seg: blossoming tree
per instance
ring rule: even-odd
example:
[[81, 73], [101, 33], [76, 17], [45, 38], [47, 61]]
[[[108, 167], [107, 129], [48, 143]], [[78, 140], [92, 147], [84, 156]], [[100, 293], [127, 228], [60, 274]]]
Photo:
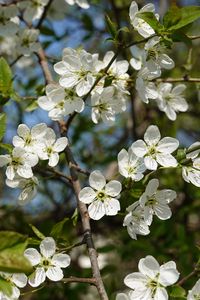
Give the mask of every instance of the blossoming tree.
[[197, 2], [184, 4], [180, 1], [128, 1], [118, 0], [101, 1], [95, 0], [1, 0], [0, 6], [0, 159], [2, 192], [1, 196], [0, 265], [0, 300], [35, 299], [78, 299], [155, 300], [180, 299], [195, 300], [200, 299], [200, 237], [197, 232], [200, 227], [199, 207], [200, 187], [199, 82], [199, 28], [200, 8]]

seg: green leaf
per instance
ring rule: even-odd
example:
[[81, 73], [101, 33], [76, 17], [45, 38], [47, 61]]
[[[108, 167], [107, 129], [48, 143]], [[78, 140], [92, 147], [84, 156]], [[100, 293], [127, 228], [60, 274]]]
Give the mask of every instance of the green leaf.
[[30, 102], [32, 103], [29, 103], [25, 110], [25, 111], [29, 112], [33, 111], [38, 108], [38, 104], [36, 100], [32, 101]]
[[0, 139], [1, 141], [6, 131], [6, 123], [7, 117], [5, 113], [0, 113]]
[[12, 145], [4, 143], [0, 143], [0, 148], [1, 148], [8, 151], [10, 153], [12, 153], [13, 147]]
[[0, 104], [3, 105], [8, 101], [13, 90], [12, 77], [12, 72], [9, 65], [3, 57], [1, 57], [0, 60]]
[[76, 208], [71, 218], [73, 223], [73, 226], [76, 226], [77, 225], [78, 217], [78, 209]]
[[12, 283], [1, 277], [0, 278], [0, 291], [6, 295], [9, 296], [11, 296], [12, 292]]
[[29, 273], [32, 271], [32, 267], [29, 262], [24, 256], [24, 252], [26, 248], [27, 244], [27, 237], [18, 233], [14, 232], [6, 231], [1, 231], [0, 234], [0, 272], [22, 273]]
[[112, 37], [115, 39], [117, 35], [117, 27], [115, 23], [111, 21], [110, 17], [107, 15], [105, 16], [105, 20], [107, 27], [107, 28]]
[[29, 225], [37, 237], [42, 240], [46, 238], [45, 237], [34, 225], [30, 224]]
[[181, 298], [185, 299], [184, 298], [186, 294], [186, 293], [185, 289], [180, 286], [176, 285], [172, 287], [171, 288], [170, 296], [174, 298]]
[[199, 18], [200, 18], [200, 6], [187, 6], [180, 9], [181, 18], [177, 21], [177, 23], [173, 25], [168, 28], [170, 31], [174, 31], [184, 27], [189, 24], [193, 22]]
[[53, 226], [51, 231], [50, 234], [53, 237], [57, 239], [61, 237], [63, 238], [64, 237], [63, 232], [64, 225], [67, 224], [65, 223], [70, 221], [70, 219], [68, 218], [64, 218], [63, 220], [57, 223]]
[[165, 28], [168, 28], [176, 24], [180, 21], [181, 17], [181, 11], [176, 5], [172, 5], [166, 13], [163, 18], [163, 26], [164, 24]]
[[181, 42], [185, 43], [188, 47], [192, 47], [192, 42], [190, 38], [188, 38], [186, 34], [179, 30], [175, 31], [171, 36], [171, 37], [174, 42]]
[[156, 33], [160, 34], [164, 29], [164, 27], [156, 18], [153, 12], [141, 12], [143, 13], [138, 13], [137, 16], [138, 17], [142, 19], [147, 23], [154, 29]]

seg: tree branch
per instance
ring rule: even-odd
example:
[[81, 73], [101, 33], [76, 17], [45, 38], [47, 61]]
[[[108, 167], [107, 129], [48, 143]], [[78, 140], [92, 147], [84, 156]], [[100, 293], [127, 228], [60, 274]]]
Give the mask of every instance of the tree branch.
[[96, 285], [96, 283], [95, 278], [81, 278], [72, 276], [68, 278], [64, 278], [63, 277], [62, 282], [67, 283], [75, 283], [73, 282], [81, 283], [85, 283], [93, 285], [97, 286]]

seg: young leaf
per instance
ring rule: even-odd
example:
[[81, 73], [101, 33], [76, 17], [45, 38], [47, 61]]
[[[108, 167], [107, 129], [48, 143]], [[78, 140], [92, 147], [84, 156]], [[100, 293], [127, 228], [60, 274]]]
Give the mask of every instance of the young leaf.
[[8, 296], [11, 296], [12, 292], [12, 283], [8, 281], [1, 277], [0, 278], [0, 291], [4, 294]]
[[176, 24], [180, 21], [181, 17], [181, 12], [180, 7], [179, 9], [176, 5], [172, 5], [166, 13], [163, 18], [163, 26], [164, 24], [165, 28], [168, 28]]
[[170, 31], [174, 31], [184, 27], [189, 24], [193, 22], [199, 18], [200, 18], [200, 6], [187, 6], [180, 9], [181, 17], [179, 21], [175, 24], [171, 26], [168, 28]]
[[186, 294], [186, 293], [185, 289], [180, 286], [176, 285], [171, 288], [170, 296], [174, 298], [181, 298], [185, 299], [184, 298]]
[[69, 219], [70, 218], [64, 218], [63, 220], [57, 223], [53, 226], [51, 231], [50, 236], [55, 237], [53, 238], [57, 239], [61, 237], [63, 238], [64, 234], [63, 236], [63, 228], [67, 221], [68, 223]]
[[24, 256], [24, 252], [26, 248], [27, 244], [27, 237], [18, 233], [14, 232], [5, 231], [1, 231], [0, 234], [0, 272], [4, 272], [19, 273], [23, 272], [25, 273], [29, 273], [32, 271], [32, 267], [29, 262]]
[[109, 16], [107, 14], [105, 17], [106, 24], [109, 32], [114, 39], [116, 38], [117, 34], [117, 29], [116, 24], [112, 21], [111, 20]]
[[12, 72], [10, 68], [10, 67], [6, 61], [2, 56], [0, 59], [0, 104], [4, 104], [9, 100], [10, 94], [11, 94], [13, 90], [12, 79]]
[[1, 141], [5, 133], [6, 129], [6, 122], [7, 118], [5, 113], [0, 113], [0, 141]]
[[37, 237], [42, 240], [46, 238], [45, 237], [34, 225], [30, 224], [29, 225]]
[[164, 26], [158, 21], [153, 12], [140, 12], [142, 13], [138, 13], [137, 16], [138, 17], [142, 19], [152, 27], [155, 31], [155, 32], [159, 34], [160, 33], [164, 30]]

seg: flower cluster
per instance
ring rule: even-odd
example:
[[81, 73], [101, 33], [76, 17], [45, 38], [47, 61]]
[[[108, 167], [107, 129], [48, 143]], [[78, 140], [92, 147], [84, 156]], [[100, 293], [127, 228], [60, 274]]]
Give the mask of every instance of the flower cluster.
[[19, 124], [17, 131], [18, 135], [13, 137], [13, 143], [14, 147], [11, 154], [0, 155], [0, 167], [7, 165], [6, 174], [7, 178], [6, 183], [9, 186], [13, 188], [18, 188], [23, 189], [18, 199], [21, 200], [21, 203], [25, 203], [30, 200], [34, 197], [36, 193], [36, 189], [38, 182], [37, 178], [34, 176], [32, 168], [36, 166], [40, 160], [48, 160], [48, 165], [52, 167], [56, 166], [59, 161], [59, 153], [63, 151], [67, 145], [68, 141], [66, 137], [61, 137], [56, 140], [56, 135], [53, 129], [49, 128], [45, 123], [40, 123], [29, 129], [27, 125], [23, 124]]
[[[58, 85], [47, 85], [46, 90], [46, 96], [43, 96], [38, 99], [38, 105], [45, 110], [49, 111], [49, 117], [53, 120], [61, 120], [66, 116], [74, 112], [82, 112], [85, 106], [85, 98], [91, 91], [91, 116], [94, 123], [98, 123], [100, 118], [107, 124], [115, 122], [115, 115], [126, 110], [126, 100], [129, 93], [126, 89], [127, 83], [129, 76], [127, 73], [129, 64], [126, 60], [118, 61], [114, 60], [106, 74], [103, 73], [108, 64], [112, 61], [114, 54], [112, 51], [107, 52], [103, 60], [104, 61], [99, 60], [98, 54], [91, 54], [83, 50], [76, 50], [69, 48], [63, 49], [63, 56], [62, 60], [54, 65], [54, 70], [60, 77]], [[95, 83], [100, 75], [101, 78], [96, 86]]]
[[[170, 120], [175, 121], [177, 112], [184, 112], [188, 110], [188, 105], [182, 94], [186, 87], [185, 85], [181, 84], [178, 85], [173, 88], [172, 84], [168, 83], [162, 83], [157, 85], [151, 80], [158, 78], [161, 74], [161, 69], [170, 69], [174, 68], [174, 61], [165, 53], [166, 47], [161, 37], [154, 37], [155, 31], [144, 20], [140, 18], [140, 13], [147, 12], [155, 13], [155, 6], [150, 3], [138, 10], [137, 2], [133, 1], [130, 7], [130, 12], [129, 12], [131, 23], [136, 31], [137, 30], [139, 34], [145, 38], [149, 38], [144, 47], [140, 48], [134, 45], [130, 49], [133, 57], [131, 58], [130, 63], [133, 68], [138, 71], [136, 82], [136, 89], [142, 101], [149, 104], [149, 99], [155, 100], [160, 110], [164, 112]], [[159, 19], [159, 15], [155, 14], [155, 18]]]
[[[199, 158], [200, 150], [200, 142], [194, 142], [188, 149], [188, 154], [186, 151], [186, 158], [188, 161], [187, 160], [185, 165], [184, 163], [182, 166], [182, 174], [183, 178], [186, 182], [191, 183], [198, 187], [200, 187], [200, 156]], [[196, 147], [196, 151], [195, 149]]]
[[153, 220], [153, 215], [155, 215], [162, 220], [166, 220], [170, 218], [172, 214], [171, 210], [168, 204], [176, 198], [176, 192], [170, 189], [158, 190], [159, 184], [158, 179], [151, 179], [147, 185], [145, 191], [138, 200], [127, 208], [128, 213], [125, 218], [123, 225], [127, 226], [127, 230], [132, 239], [137, 239], [137, 234], [143, 235], [147, 235], [150, 233], [149, 228]]
[[52, 237], [45, 237], [41, 242], [39, 247], [40, 249], [40, 254], [37, 249], [33, 248], [27, 248], [24, 253], [24, 255], [33, 267], [34, 271], [28, 277], [22, 273], [18, 273], [14, 274], [10, 273], [0, 272], [0, 276], [4, 279], [11, 284], [12, 288], [11, 295], [8, 296], [1, 291], [0, 292], [0, 300], [16, 300], [20, 297], [20, 292], [19, 288], [24, 288], [28, 282], [31, 287], [37, 287], [43, 283], [47, 278], [52, 281], [60, 281], [64, 276], [62, 269], [67, 268], [70, 264], [71, 259], [70, 256], [64, 253], [61, 253], [56, 250], [56, 243]]

